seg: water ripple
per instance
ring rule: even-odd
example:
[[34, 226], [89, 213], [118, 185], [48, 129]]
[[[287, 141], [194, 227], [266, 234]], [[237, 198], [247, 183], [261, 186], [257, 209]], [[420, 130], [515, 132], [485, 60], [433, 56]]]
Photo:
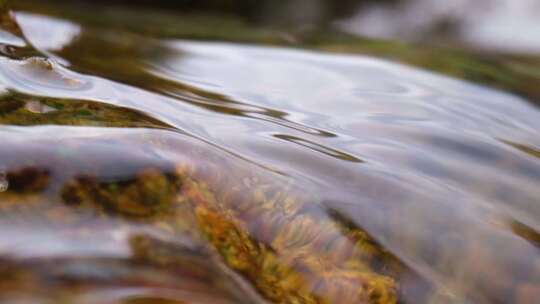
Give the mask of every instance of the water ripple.
[[[104, 30], [83, 27], [42, 16], [19, 14], [19, 24], [40, 57], [0, 58], [0, 81], [5, 90], [0, 101], [1, 141], [0, 152], [0, 226], [12, 236], [0, 238], [0, 253], [13, 257], [4, 262], [23, 274], [30, 266], [39, 278], [79, 283], [85, 279], [94, 292], [80, 295], [80, 303], [97, 303], [101, 298], [120, 303], [127, 299], [143, 301], [234, 302], [246, 295], [249, 303], [263, 302], [257, 293], [276, 302], [278, 291], [297, 299], [349, 303], [368, 301], [357, 293], [366, 278], [355, 277], [359, 268], [378, 285], [367, 290], [391, 303], [395, 292], [401, 303], [511, 303], [524, 285], [538, 281], [540, 213], [537, 185], [540, 180], [540, 112], [518, 97], [414, 68], [364, 56], [334, 55], [304, 50], [178, 40], [158, 41], [129, 35], [123, 40], [107, 39]], [[266, 278], [267, 267], [291, 275], [294, 292], [278, 278]], [[45, 42], [45, 33], [35, 30], [36, 24], [50, 25], [62, 39]], [[0, 36], [2, 42], [21, 46], [23, 38], [7, 35]], [[63, 267], [53, 269], [39, 258], [58, 258]], [[103, 289], [109, 275], [127, 284]], [[102, 63], [103, 59], [119, 65], [117, 70]], [[40, 252], [32, 244], [39, 241], [45, 244]], [[227, 232], [220, 239], [212, 229]], [[110, 49], [110, 58], [103, 57], [103, 49]], [[66, 223], [56, 224], [57, 218], [68, 218]], [[155, 245], [157, 257], [147, 249]], [[99, 40], [97, 48], [86, 42]], [[196, 225], [201, 233], [190, 233]], [[232, 259], [239, 253], [244, 259]]]

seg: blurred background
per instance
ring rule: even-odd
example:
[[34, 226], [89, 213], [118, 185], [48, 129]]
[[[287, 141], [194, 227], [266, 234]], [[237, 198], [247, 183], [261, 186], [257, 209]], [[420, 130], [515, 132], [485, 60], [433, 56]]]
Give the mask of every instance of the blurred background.
[[160, 0], [99, 0], [95, 1], [81, 0], [62, 1], [65, 2], [93, 2], [120, 3], [133, 5], [158, 7], [169, 10], [180, 10], [184, 12], [196, 12], [200, 11], [234, 15], [257, 25], [279, 26], [298, 32], [331, 26], [345, 32], [365, 37], [396, 40], [427, 42], [447, 45], [458, 43], [466, 47], [516, 53], [533, 53], [540, 52], [540, 0], [453, 0], [449, 1], [417, 0], [295, 0], [284, 1], [264, 0], [180, 0], [174, 1]]

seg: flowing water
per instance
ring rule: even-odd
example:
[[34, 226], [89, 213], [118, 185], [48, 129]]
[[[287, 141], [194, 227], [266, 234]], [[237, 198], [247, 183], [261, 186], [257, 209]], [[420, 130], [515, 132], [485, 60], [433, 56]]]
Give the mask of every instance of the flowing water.
[[522, 97], [397, 63], [360, 55], [344, 55], [299, 49], [142, 36], [112, 28], [18, 10], [3, 13], [1, 23], [0, 96], [0, 303], [479, 303], [535, 303], [540, 295], [540, 111]]

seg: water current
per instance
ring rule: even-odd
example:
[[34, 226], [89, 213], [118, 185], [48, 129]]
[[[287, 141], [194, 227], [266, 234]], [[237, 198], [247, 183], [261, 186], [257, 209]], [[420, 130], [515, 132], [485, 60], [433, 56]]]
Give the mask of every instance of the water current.
[[16, 10], [2, 12], [0, 74], [0, 303], [451, 303], [535, 303], [540, 295], [540, 111], [524, 97], [402, 64], [365, 55], [338, 54], [306, 49], [165, 37], [149, 37], [41, 13]]

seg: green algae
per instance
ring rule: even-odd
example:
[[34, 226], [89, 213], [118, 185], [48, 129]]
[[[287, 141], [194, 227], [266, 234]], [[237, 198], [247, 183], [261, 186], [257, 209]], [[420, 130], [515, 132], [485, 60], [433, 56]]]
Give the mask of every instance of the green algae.
[[174, 177], [168, 177], [163, 175], [158, 171], [149, 169], [141, 173], [131, 181], [124, 181], [117, 183], [111, 183], [101, 184], [97, 179], [90, 177], [80, 177], [75, 181], [65, 186], [62, 192], [63, 199], [69, 204], [75, 205], [90, 204], [99, 201], [104, 209], [114, 214], [124, 214], [128, 216], [145, 217], [149, 217], [161, 212], [168, 212], [172, 206], [172, 200], [174, 196], [180, 189], [179, 181], [174, 180]]
[[0, 124], [25, 126], [48, 125], [91, 126], [112, 127], [141, 128], [171, 128], [170, 126], [158, 120], [148, 116], [140, 112], [123, 107], [119, 107], [93, 101], [77, 100], [34, 96], [17, 93], [8, 93], [0, 97]]

